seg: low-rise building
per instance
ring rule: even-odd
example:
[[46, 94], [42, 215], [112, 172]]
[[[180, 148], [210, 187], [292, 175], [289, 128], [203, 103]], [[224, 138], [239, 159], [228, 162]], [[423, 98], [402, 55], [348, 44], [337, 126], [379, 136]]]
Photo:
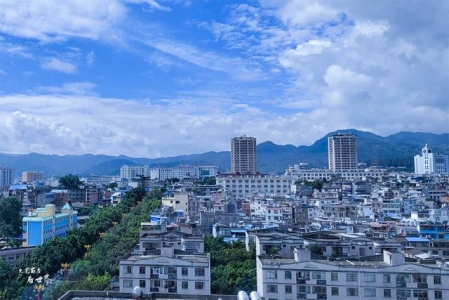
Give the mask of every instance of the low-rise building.
[[39, 208], [33, 211], [30, 211], [28, 216], [22, 218], [22, 228], [23, 232], [22, 236], [23, 240], [23, 246], [38, 246], [55, 237], [66, 237], [67, 232], [77, 227], [77, 213], [68, 203], [61, 209], [61, 213], [56, 213], [56, 206], [53, 204], [48, 204], [43, 208]]

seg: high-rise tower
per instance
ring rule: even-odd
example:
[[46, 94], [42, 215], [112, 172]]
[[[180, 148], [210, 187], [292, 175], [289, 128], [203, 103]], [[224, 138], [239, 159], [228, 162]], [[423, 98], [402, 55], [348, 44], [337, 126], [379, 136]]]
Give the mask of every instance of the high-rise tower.
[[357, 137], [352, 134], [336, 134], [328, 137], [328, 154], [329, 170], [333, 171], [352, 170], [357, 169]]
[[231, 173], [250, 174], [256, 174], [256, 138], [244, 135], [244, 136], [232, 138], [231, 141]]

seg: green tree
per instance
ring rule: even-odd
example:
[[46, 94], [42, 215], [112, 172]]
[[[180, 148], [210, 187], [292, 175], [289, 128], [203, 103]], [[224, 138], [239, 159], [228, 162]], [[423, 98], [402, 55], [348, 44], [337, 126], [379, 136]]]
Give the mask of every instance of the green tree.
[[84, 183], [79, 179], [79, 178], [77, 175], [69, 174], [59, 178], [59, 187], [71, 190], [76, 190], [80, 188], [78, 187]]
[[22, 206], [20, 199], [13, 197], [7, 197], [5, 198], [0, 198], [0, 237], [7, 238], [8, 240], [15, 235], [21, 235], [22, 231], [22, 218], [21, 214]]

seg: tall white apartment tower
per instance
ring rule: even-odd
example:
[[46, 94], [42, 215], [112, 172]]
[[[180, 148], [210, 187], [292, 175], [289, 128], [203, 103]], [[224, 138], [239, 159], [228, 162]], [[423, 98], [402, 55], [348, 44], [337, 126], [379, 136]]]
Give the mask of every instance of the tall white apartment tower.
[[235, 137], [231, 139], [231, 173], [250, 174], [256, 174], [256, 138], [244, 135], [240, 137]]
[[352, 134], [340, 134], [340, 133], [328, 137], [328, 154], [329, 170], [336, 172], [346, 170], [353, 170], [357, 169], [357, 137]]
[[449, 173], [449, 155], [439, 155], [433, 152], [431, 148], [426, 144], [424, 148], [422, 148], [422, 155], [415, 155], [414, 160], [415, 174], [431, 174], [435, 173], [440, 174]]
[[4, 168], [0, 167], [0, 188], [2, 189], [11, 185], [13, 181], [12, 172], [13, 170], [8, 168]]

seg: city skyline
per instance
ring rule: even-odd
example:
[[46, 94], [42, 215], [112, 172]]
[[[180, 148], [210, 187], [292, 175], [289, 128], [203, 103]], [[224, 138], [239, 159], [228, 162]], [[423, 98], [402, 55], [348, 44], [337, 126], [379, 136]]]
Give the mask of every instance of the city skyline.
[[447, 102], [449, 74], [448, 39], [446, 32], [449, 7], [445, 1], [372, 1], [364, 4], [354, 1], [218, 1], [96, 0], [67, 3], [58, 1], [41, 2], [28, 0], [19, 5], [14, 1], [3, 1], [0, 6], [0, 123], [1, 153], [92, 154], [162, 157], [228, 149], [228, 138], [245, 134], [278, 144], [309, 145], [329, 132], [343, 128], [356, 128], [385, 136], [401, 131], [447, 133], [449, 110]]

